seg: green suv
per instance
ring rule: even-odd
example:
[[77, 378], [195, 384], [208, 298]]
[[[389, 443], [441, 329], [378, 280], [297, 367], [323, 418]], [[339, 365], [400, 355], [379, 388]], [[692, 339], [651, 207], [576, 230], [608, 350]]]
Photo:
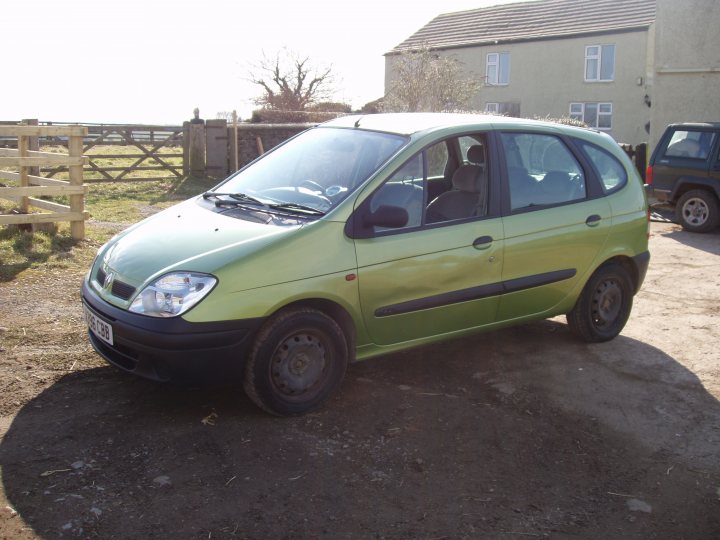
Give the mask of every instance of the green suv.
[[598, 342], [612, 339], [624, 328], [649, 263], [647, 205], [642, 183], [629, 159], [610, 137], [599, 132], [556, 124], [491, 116], [443, 114], [392, 114], [343, 117], [304, 132], [269, 152], [211, 190], [130, 227], [101, 248], [83, 284], [82, 294], [90, 341], [99, 354], [120, 369], [155, 380], [196, 380], [200, 377], [242, 382], [248, 395], [258, 406], [275, 415], [299, 414], [320, 406], [340, 384], [349, 362], [480, 331], [566, 314], [570, 328], [584, 340]]
[[646, 177], [648, 194], [660, 201], [674, 205], [676, 218], [685, 230], [696, 232], [710, 232], [720, 223], [720, 123], [682, 123], [669, 125], [661, 138], [652, 155], [647, 170]]

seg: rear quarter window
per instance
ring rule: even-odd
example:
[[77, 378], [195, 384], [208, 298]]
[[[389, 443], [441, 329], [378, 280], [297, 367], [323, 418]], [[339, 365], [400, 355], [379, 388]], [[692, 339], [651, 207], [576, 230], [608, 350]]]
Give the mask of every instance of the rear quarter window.
[[593, 144], [584, 141], [580, 141], [580, 145], [592, 164], [601, 182], [602, 187], [605, 194], [611, 193], [620, 189], [626, 184], [628, 179], [626, 170], [622, 163], [614, 156], [605, 150]]

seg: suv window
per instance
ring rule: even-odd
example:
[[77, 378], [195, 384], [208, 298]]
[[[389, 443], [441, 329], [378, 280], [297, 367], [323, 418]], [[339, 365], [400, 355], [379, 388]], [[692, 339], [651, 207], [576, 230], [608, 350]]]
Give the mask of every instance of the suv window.
[[594, 166], [597, 172], [600, 177], [603, 189], [606, 194], [617, 190], [624, 186], [627, 181], [627, 173], [621, 162], [616, 158], [601, 148], [585, 141], [578, 141]]
[[502, 133], [501, 138], [504, 151], [508, 175], [511, 210], [531, 207], [560, 204], [585, 198], [586, 190], [584, 173], [580, 165], [562, 140], [551, 135], [528, 133]]
[[716, 134], [711, 132], [683, 130], [678, 130], [674, 132], [665, 152], [665, 156], [670, 157], [681, 157], [701, 159], [707, 159], [715, 140]]

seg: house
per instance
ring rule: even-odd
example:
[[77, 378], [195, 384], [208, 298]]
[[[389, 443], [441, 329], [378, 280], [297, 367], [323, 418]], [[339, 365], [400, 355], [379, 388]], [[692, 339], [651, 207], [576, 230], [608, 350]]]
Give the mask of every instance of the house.
[[439, 15], [418, 31], [386, 54], [386, 89], [393, 80], [393, 64], [399, 54], [426, 47], [440, 55], [448, 55], [457, 59], [470, 77], [481, 80], [482, 87], [469, 108], [525, 117], [570, 116], [608, 133], [620, 142], [634, 144], [647, 141], [650, 127], [652, 97], [648, 75], [653, 73], [652, 60], [654, 48], [652, 27], [656, 13], [656, 0], [537, 0]]
[[651, 115], [650, 148], [654, 148], [667, 124], [678, 122], [720, 122], [720, 3], [716, 0], [657, 0], [657, 16], [650, 35], [653, 45], [649, 62], [651, 69], [648, 81], [651, 86], [650, 96], [652, 100]]

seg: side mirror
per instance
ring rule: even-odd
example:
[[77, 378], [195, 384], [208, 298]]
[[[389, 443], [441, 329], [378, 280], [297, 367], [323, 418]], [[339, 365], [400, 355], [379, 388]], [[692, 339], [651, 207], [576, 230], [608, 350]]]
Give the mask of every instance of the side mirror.
[[406, 226], [409, 220], [409, 216], [406, 209], [398, 206], [388, 205], [382, 205], [372, 213], [366, 216], [364, 220], [365, 226], [369, 227], [400, 228]]

